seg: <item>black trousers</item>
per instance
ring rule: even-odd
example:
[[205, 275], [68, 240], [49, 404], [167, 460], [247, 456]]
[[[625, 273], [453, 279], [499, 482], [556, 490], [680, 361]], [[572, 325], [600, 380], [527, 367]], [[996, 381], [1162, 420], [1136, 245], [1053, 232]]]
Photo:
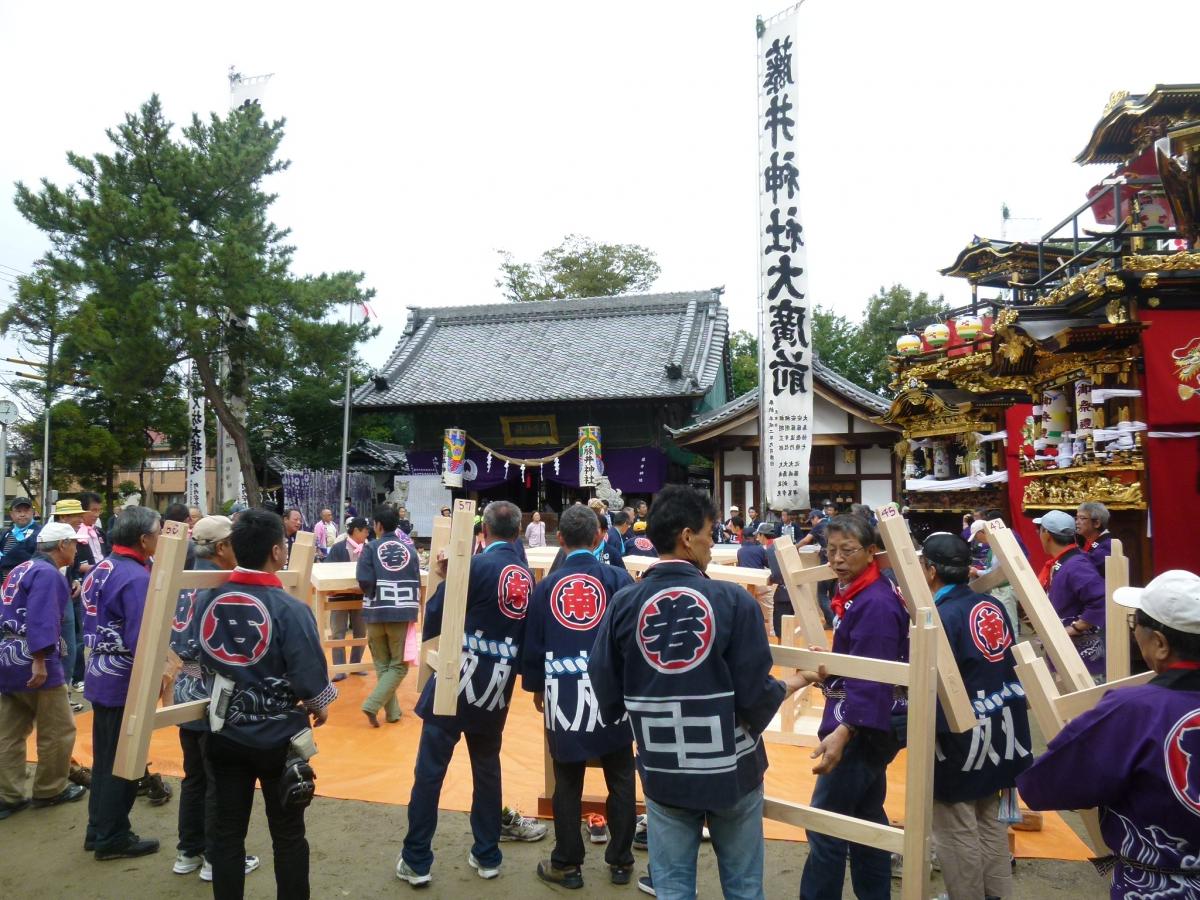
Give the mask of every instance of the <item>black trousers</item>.
[[92, 780], [89, 798], [89, 812], [86, 840], [94, 843], [96, 851], [122, 849], [134, 839], [128, 816], [137, 797], [137, 783], [112, 775], [124, 707], [110, 707], [93, 704], [93, 751]]
[[[632, 842], [636, 817], [634, 759], [631, 744], [600, 758], [608, 793], [606, 809], [610, 837], [605, 850], [605, 860], [611, 866], [633, 866]], [[581, 804], [587, 762], [561, 762], [554, 759], [555, 786], [553, 806], [556, 843], [550, 861], [558, 869], [582, 865], [586, 854], [581, 829]]]
[[248, 747], [214, 733], [206, 737], [204, 752], [215, 787], [215, 821], [208, 835], [213, 871], [213, 887], [215, 900], [241, 900], [244, 895], [245, 840], [253, 804], [255, 783], [261, 783], [265, 809], [272, 840], [277, 897], [289, 900], [307, 900], [309, 896], [309, 845], [305, 839], [304, 809], [283, 809], [280, 803], [279, 787], [286, 759], [287, 745], [266, 749]]
[[179, 733], [183, 757], [184, 776], [181, 783], [179, 797], [177, 850], [191, 857], [203, 854], [207, 857], [212, 856], [206, 835], [210, 833], [216, 820], [216, 797], [215, 784], [209, 775], [204, 750], [208, 735], [208, 731], [180, 728]]

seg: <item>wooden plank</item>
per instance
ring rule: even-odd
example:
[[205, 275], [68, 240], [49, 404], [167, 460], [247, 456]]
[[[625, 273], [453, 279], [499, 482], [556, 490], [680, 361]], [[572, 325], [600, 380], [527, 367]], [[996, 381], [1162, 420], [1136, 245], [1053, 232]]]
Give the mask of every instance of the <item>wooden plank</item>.
[[438, 652], [440, 643], [439, 638], [436, 637], [422, 642], [419, 652], [420, 662], [418, 666], [417, 689], [419, 695], [424, 689], [425, 685], [435, 672], [437, 668]]
[[714, 580], [730, 582], [743, 585], [764, 586], [768, 585], [770, 580], [770, 572], [766, 569], [745, 568], [734, 565], [729, 565], [710, 563], [706, 570], [708, 577]]
[[1105, 561], [1106, 615], [1105, 626], [1106, 680], [1112, 682], [1127, 677], [1131, 670], [1130, 632], [1127, 626], [1127, 609], [1117, 604], [1113, 599], [1116, 589], [1129, 586], [1129, 560], [1123, 553], [1123, 545], [1119, 539], [1112, 539], [1112, 553]]
[[436, 570], [436, 562], [440, 553], [447, 548], [450, 540], [452, 519], [447, 517], [439, 516], [433, 520], [429, 561], [429, 573], [426, 585], [426, 598], [431, 597], [443, 580]]
[[179, 584], [186, 556], [187, 532], [181, 522], [163, 522], [154, 558], [133, 665], [112, 774], [130, 780], [141, 778], [145, 771], [151, 735], [154, 729], [155, 716], [169, 644], [170, 628], [180, 589]]
[[888, 553], [911, 619], [915, 622], [920, 621], [919, 612], [924, 611], [930, 614], [936, 633], [937, 675], [938, 695], [949, 726], [955, 732], [968, 732], [977, 724], [977, 717], [969, 696], [922, 570], [917, 558], [907, 524], [896, 507], [890, 504], [877, 508], [878, 530]]
[[461, 661], [461, 644], [463, 639], [473, 536], [473, 527], [476, 504], [473, 500], [457, 499], [454, 503], [450, 539], [447, 548], [447, 571], [442, 614], [441, 638], [439, 642], [439, 659], [436, 674], [433, 709], [436, 715], [452, 716], [457, 712]]
[[895, 853], [902, 853], [904, 845], [904, 831], [896, 827], [876, 823], [771, 797], [763, 797], [763, 818], [781, 822], [834, 837]]
[[154, 729], [177, 725], [200, 720], [206, 718], [209, 702], [207, 698], [158, 708], [155, 712], [153, 725]]
[[316, 552], [315, 543], [315, 535], [310, 531], [301, 531], [296, 534], [291, 550], [287, 569], [277, 573], [285, 590], [295, 598], [306, 605], [311, 605], [311, 575], [314, 565]]
[[357, 568], [357, 562], [326, 562], [314, 566], [310, 576], [310, 583], [314, 589], [328, 593], [348, 591], [359, 592], [359, 584], [356, 576]]
[[973, 580], [968, 585], [977, 593], [987, 593], [996, 587], [1003, 585], [1007, 583], [1007, 577], [1001, 567], [988, 573], [984, 574]]
[[1083, 690], [1094, 686], [1094, 680], [1066, 632], [1046, 594], [1011, 532], [1002, 520], [989, 520], [986, 526], [990, 546], [998, 559], [1009, 583], [1013, 586], [1018, 601], [1028, 616], [1063, 682], [1071, 690]]
[[945, 637], [936, 618], [936, 610], [931, 607], [919, 609], [910, 631], [910, 682], [908, 698], [905, 805], [905, 826], [903, 832], [903, 861], [901, 895], [906, 900], [926, 900], [929, 895], [929, 843], [932, 819], [934, 760], [936, 748], [935, 722], [940, 674], [944, 674], [939, 656], [938, 636]]
[[636, 577], [640, 577], [648, 568], [658, 562], [659, 558], [639, 555], [629, 555], [622, 558], [626, 569], [630, 574]]
[[1049, 741], [1060, 731], [1064, 723], [1053, 702], [1059, 693], [1044, 658], [1038, 657], [1031, 643], [1025, 641], [1013, 645], [1013, 650], [1016, 672], [1024, 690], [1031, 710], [1045, 739]]
[[711, 561], [723, 565], [735, 565], [737, 560], [738, 546], [717, 545], [712, 548], [711, 555]]
[[[800, 553], [789, 536], [784, 535], [774, 541], [776, 556], [799, 627], [807, 646], [827, 650], [829, 646], [825, 631], [824, 622], [817, 600], [813, 583], [803, 583], [800, 577], [806, 573], [829, 568], [820, 564], [819, 555], [812, 553]], [[786, 626], [783, 631], [790, 633]]]
[[1110, 682], [1082, 691], [1071, 692], [1060, 696], [1053, 702], [1059, 718], [1065, 722], [1094, 707], [1105, 694], [1113, 690], [1141, 685], [1149, 682], [1156, 675], [1152, 670]]
[[909, 667], [907, 663], [812, 650], [806, 648], [771, 645], [770, 650], [774, 664], [786, 667], [814, 671], [823, 665], [828, 674], [905, 686], [909, 684]]

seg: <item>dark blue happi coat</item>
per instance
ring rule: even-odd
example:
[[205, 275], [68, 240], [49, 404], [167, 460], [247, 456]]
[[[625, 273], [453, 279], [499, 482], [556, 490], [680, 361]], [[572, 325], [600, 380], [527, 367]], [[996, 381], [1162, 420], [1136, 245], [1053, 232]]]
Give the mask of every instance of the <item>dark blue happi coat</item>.
[[602, 717], [593, 691], [589, 665], [598, 628], [615, 592], [634, 583], [632, 577], [622, 569], [601, 563], [587, 549], [570, 553], [562, 566], [536, 586], [528, 612], [521, 655], [523, 689], [544, 695], [544, 715], [551, 756], [560, 762], [578, 762], [603, 756], [631, 743], [632, 737], [626, 718], [610, 721]]
[[[460, 635], [442, 635], [440, 652], [451, 652], [455, 645], [461, 647], [458, 706], [454, 716], [439, 716], [433, 713], [433, 699], [437, 675], [429, 679], [414, 710], [419, 716], [450, 731], [493, 733], [503, 730], [515, 681], [512, 676], [518, 665], [527, 612], [534, 584], [532, 575], [511, 543], [496, 540], [470, 559], [467, 604], [464, 633]], [[444, 581], [426, 604], [423, 641], [441, 635], [445, 588]]]
[[638, 762], [646, 795], [662, 804], [693, 809], [727, 809], [761, 784], [768, 763], [761, 737], [785, 696], [785, 684], [771, 676], [771, 657], [758, 604], [742, 586], [711, 580], [690, 562], [664, 559], [647, 570], [641, 581], [616, 593], [597, 634], [588, 669], [604, 721], [616, 721], [628, 712], [638, 750]]

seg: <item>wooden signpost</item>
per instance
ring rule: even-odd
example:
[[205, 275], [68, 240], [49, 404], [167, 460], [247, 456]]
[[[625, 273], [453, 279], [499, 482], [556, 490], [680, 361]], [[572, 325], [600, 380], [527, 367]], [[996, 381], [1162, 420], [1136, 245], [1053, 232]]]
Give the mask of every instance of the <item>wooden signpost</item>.
[[[421, 608], [421, 624], [424, 629], [424, 612], [426, 604], [437, 588], [444, 580], [438, 571], [437, 561], [440, 555], [449, 546], [452, 517], [437, 516], [433, 521], [428, 573], [424, 589]], [[421, 642], [417, 672], [417, 687], [418, 695], [422, 692], [426, 683], [435, 671], [439, 638], [435, 637]]]
[[1067, 690], [1085, 690], [1094, 686], [1094, 680], [1072, 642], [1024, 554], [1020, 549], [1012, 533], [1001, 519], [987, 521], [986, 527], [989, 543], [998, 560], [1007, 580], [1013, 587], [1018, 601], [1033, 625]]
[[[150, 579], [113, 768], [113, 775], [130, 780], [140, 779], [146, 770], [150, 739], [154, 730], [201, 719], [206, 715], [208, 700], [201, 700], [158, 707], [168, 655], [172, 621], [181, 590], [217, 589], [229, 579], [229, 571], [184, 571], [188, 534], [181, 522], [163, 522], [150, 575]], [[293, 544], [290, 568], [276, 573], [285, 589], [299, 601], [308, 604], [310, 575], [315, 553], [314, 534], [299, 531]]]
[[[475, 509], [477, 504], [473, 500], [459, 499], [454, 501], [449, 541], [446, 549], [447, 565], [440, 637], [436, 656], [426, 656], [437, 677], [434, 692], [433, 710], [436, 715], [453, 716], [457, 710], [461, 661], [461, 646], [464, 634]], [[431, 569], [435, 564], [435, 559], [431, 557]]]
[[931, 609], [918, 609], [915, 623], [910, 628], [910, 663], [903, 663], [863, 658], [792, 647], [772, 646], [771, 651], [775, 664], [791, 669], [815, 670], [822, 665], [829, 674], [906, 686], [909, 692], [904, 829], [880, 824], [772, 797], [764, 798], [764, 818], [903, 855], [901, 895], [906, 900], [925, 900], [929, 895], [929, 834], [931, 830], [933, 773], [938, 670], [937, 643], [938, 628]]

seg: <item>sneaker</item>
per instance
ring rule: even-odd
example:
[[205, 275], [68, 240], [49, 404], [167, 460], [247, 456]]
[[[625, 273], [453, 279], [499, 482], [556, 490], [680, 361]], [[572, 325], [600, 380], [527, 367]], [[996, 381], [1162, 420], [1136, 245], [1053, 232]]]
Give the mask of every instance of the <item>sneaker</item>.
[[15, 803], [4, 803], [0, 802], [0, 820], [5, 819], [27, 808], [31, 805], [31, 800], [25, 799]]
[[703, 825], [702, 828], [702, 833], [701, 835], [702, 841], [711, 841], [711, 836], [710, 831], [707, 825]]
[[493, 879], [499, 876], [500, 872], [499, 866], [491, 867], [485, 866], [477, 860], [473, 853], [469, 853], [468, 860], [469, 865], [475, 869], [480, 878], [485, 879]]
[[594, 844], [604, 844], [610, 839], [605, 816], [593, 813], [586, 815], [585, 820], [589, 841]]
[[84, 706], [81, 702], [70, 701], [70, 707], [73, 712], [77, 714], [80, 713], [84, 710]]
[[[203, 864], [200, 871], [200, 880], [206, 882], [211, 883], [213, 879], [213, 872], [211, 863], [207, 859], [203, 859]], [[247, 855], [245, 858], [245, 874], [248, 875], [260, 867], [260, 861], [257, 856]]]
[[419, 874], [410, 868], [401, 855], [397, 862], [396, 869], [396, 874], [397, 878], [410, 884], [412, 887], [417, 888], [428, 886], [432, 881], [432, 877], [431, 873]]
[[30, 804], [35, 808], [45, 808], [68, 802], [75, 802], [81, 799], [88, 789], [78, 784], [68, 784], [66, 788], [58, 794], [48, 798], [34, 798]]
[[155, 853], [159, 850], [159, 841], [154, 839], [140, 839], [137, 835], [133, 835], [129, 842], [120, 848], [104, 850], [96, 849], [93, 855], [97, 861], [104, 861], [139, 857]]
[[539, 879], [548, 883], [568, 889], [581, 889], [584, 884], [582, 873], [579, 866], [573, 866], [563, 869], [555, 867], [550, 859], [537, 863], [536, 872]]
[[534, 842], [543, 839], [547, 833], [549, 827], [533, 818], [523, 817], [518, 810], [509, 808], [505, 806], [502, 812], [500, 841], [515, 841]]
[[648, 850], [648, 818], [646, 814], [637, 815], [632, 843], [633, 849], [644, 850]]
[[81, 693], [85, 690], [85, 685], [83, 681], [79, 681], [72, 683], [71, 690], [76, 693]]
[[610, 882], [615, 885], [626, 885], [630, 883], [632, 876], [633, 868], [629, 867], [610, 865]]
[[652, 880], [651, 874], [649, 872], [644, 876], [640, 877], [637, 882], [639, 891], [640, 891], [651, 896], [656, 896], [656, 892]]
[[206, 863], [203, 854], [191, 856], [183, 852], [178, 852], [173, 868], [173, 873], [181, 875], [190, 874], [200, 868]]

